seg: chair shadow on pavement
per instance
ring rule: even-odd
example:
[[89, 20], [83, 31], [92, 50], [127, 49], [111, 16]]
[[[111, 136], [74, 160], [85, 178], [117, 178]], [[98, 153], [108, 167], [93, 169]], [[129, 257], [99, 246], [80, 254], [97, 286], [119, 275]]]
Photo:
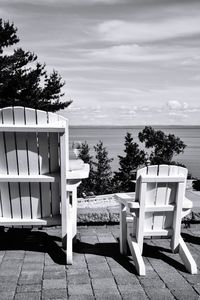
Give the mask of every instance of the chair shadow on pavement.
[[41, 231], [33, 231], [30, 229], [23, 229], [11, 228], [4, 232], [4, 230], [0, 230], [0, 241], [1, 239], [0, 247], [0, 251], [11, 250], [21, 250], [37, 252], [46, 253], [51, 257], [54, 262], [58, 264], [65, 265], [66, 263], [66, 255], [61, 246], [61, 239], [57, 236], [50, 235], [45, 232]]
[[131, 257], [120, 254], [119, 247], [119, 243], [114, 243], [116, 242], [110, 243], [100, 243], [92, 244], [84, 242], [77, 240], [77, 242], [74, 246], [74, 253], [85, 254], [91, 254], [99, 256], [107, 257], [111, 258], [116, 262], [123, 267], [129, 272], [135, 274], [136, 274], [136, 271]]
[[190, 243], [197, 245], [200, 245], [200, 236], [196, 236], [192, 234], [187, 233], [183, 233], [181, 234], [185, 242]]
[[[130, 252], [129, 251], [127, 256], [121, 255], [119, 251], [119, 243], [101, 243], [91, 244], [79, 241], [74, 248], [74, 253], [91, 254], [108, 257], [112, 258], [129, 272], [133, 274], [137, 274]], [[183, 263], [178, 261], [177, 258], [178, 255], [173, 254], [170, 248], [165, 248], [155, 245], [151, 245], [144, 243], [143, 258], [149, 260], [153, 259], [160, 260], [163, 264], [163, 268], [165, 263], [177, 270], [183, 272], [187, 272]]]

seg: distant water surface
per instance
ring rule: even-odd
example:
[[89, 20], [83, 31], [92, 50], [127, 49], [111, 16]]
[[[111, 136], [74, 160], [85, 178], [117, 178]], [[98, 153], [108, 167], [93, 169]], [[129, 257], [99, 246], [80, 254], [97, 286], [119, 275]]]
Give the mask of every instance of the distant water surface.
[[[127, 132], [131, 133], [133, 137], [135, 142], [139, 143], [138, 134], [145, 126], [80, 126], [71, 126], [69, 131], [70, 147], [71, 147], [73, 141], [75, 140], [83, 142], [85, 141], [89, 144], [91, 151], [91, 155], [95, 155], [94, 151], [93, 146], [97, 144], [101, 139], [104, 145], [107, 149], [109, 153], [109, 157], [115, 158], [112, 164], [113, 170], [117, 170], [119, 165], [118, 162], [118, 155], [123, 155], [124, 145], [124, 138]], [[200, 126], [152, 126], [154, 129], [163, 131], [167, 134], [173, 134], [178, 137], [180, 137], [187, 146], [184, 152], [185, 153], [173, 158], [177, 161], [186, 165], [190, 173], [195, 177], [200, 178]]]

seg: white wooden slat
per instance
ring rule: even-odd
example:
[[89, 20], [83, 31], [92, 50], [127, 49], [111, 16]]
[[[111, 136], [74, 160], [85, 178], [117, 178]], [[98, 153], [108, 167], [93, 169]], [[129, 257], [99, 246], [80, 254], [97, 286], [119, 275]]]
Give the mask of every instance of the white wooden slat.
[[59, 132], [61, 133], [65, 131], [65, 124], [60, 122], [54, 125], [44, 124], [40, 126], [36, 125], [38, 124], [26, 126], [19, 124], [15, 126], [16, 125], [10, 124], [12, 125], [4, 124], [0, 127], [0, 132]]
[[143, 248], [144, 230], [146, 230], [145, 225], [144, 219], [146, 221], [145, 211], [145, 207], [147, 188], [147, 183], [141, 183], [140, 187], [139, 202], [140, 202], [139, 217], [137, 220], [136, 236], [136, 240], [138, 243], [141, 252], [142, 254]]
[[[7, 183], [2, 184], [1, 182], [0, 184], [0, 216], [3, 216], [4, 214], [9, 216], [11, 215], [10, 202], [9, 196], [8, 185]], [[5, 151], [4, 137], [2, 131], [0, 134], [0, 174], [4, 174], [3, 175], [7, 174], [6, 156]], [[1, 126], [3, 121], [2, 118], [2, 110], [0, 110], [0, 124]]]
[[188, 249], [185, 242], [183, 241], [182, 237], [180, 237], [179, 254], [182, 260], [183, 261], [186, 268], [191, 274], [197, 274], [197, 267], [196, 263], [193, 258]]
[[[155, 182], [153, 183], [147, 183], [147, 191], [145, 196], [146, 202], [145, 200], [145, 205], [148, 206], [154, 205], [156, 200], [156, 184]], [[153, 213], [149, 212], [148, 211], [145, 215], [145, 231], [152, 229], [154, 221], [154, 217]], [[148, 166], [146, 175], [154, 177], [157, 176], [158, 170], [158, 166], [154, 165], [156, 166]]]
[[[26, 132], [21, 133], [17, 132], [16, 135], [17, 158], [18, 162], [18, 168], [19, 176], [24, 175], [24, 177], [27, 177], [29, 172], [28, 167], [28, 160], [27, 145]], [[20, 193], [20, 197], [22, 214], [22, 218], [27, 218], [31, 219], [31, 211], [30, 192], [29, 183], [25, 182], [23, 183], [19, 183]], [[25, 125], [25, 112], [23, 107], [15, 107], [14, 110], [14, 120], [15, 124], [21, 125]]]
[[[49, 135], [46, 133], [38, 133], [39, 154], [39, 162], [40, 174], [45, 174], [50, 172], [49, 150]], [[51, 215], [51, 193], [50, 184], [48, 183], [41, 183], [41, 199], [42, 205], [41, 209], [42, 213], [42, 217], [46, 217]], [[45, 112], [41, 111], [37, 111], [37, 122], [39, 126], [43, 124], [47, 124], [48, 122], [48, 114]]]
[[171, 236], [173, 232], [173, 230], [171, 229], [151, 229], [153, 230], [145, 231], [144, 235], [148, 237], [148, 236], [157, 237], [157, 238], [161, 236]]
[[0, 183], [0, 192], [1, 206], [2, 212], [1, 210], [1, 214], [4, 218], [5, 217], [11, 218], [12, 213], [11, 210], [11, 205], [10, 198], [9, 187], [8, 183], [4, 182], [6, 183]]
[[[50, 133], [49, 136], [49, 142], [50, 162], [50, 172], [56, 172], [60, 169], [59, 164], [59, 134], [57, 133]], [[51, 211], [53, 216], [58, 214], [60, 209], [60, 198], [61, 200], [59, 186], [58, 184], [51, 184], [50, 189], [51, 187]], [[48, 116], [48, 120], [49, 124], [56, 125], [59, 121], [59, 117], [57, 114], [49, 113]]]
[[[166, 204], [175, 204], [176, 198], [177, 187], [177, 183], [173, 182], [169, 182], [168, 184], [166, 198]], [[163, 223], [163, 228], [171, 228], [173, 225], [173, 215], [175, 214], [168, 212], [166, 212], [166, 217]], [[178, 167], [176, 166], [170, 165], [169, 168], [169, 177], [174, 177], [178, 175]]]
[[58, 173], [49, 173], [51, 174], [41, 175], [21, 175], [1, 175], [0, 173], [0, 182], [42, 182], [51, 183], [58, 182], [59, 180], [60, 174]]
[[[8, 173], [12, 175], [17, 175], [18, 173], [18, 164], [17, 157], [16, 140], [15, 133], [5, 133], [5, 142], [7, 155]], [[21, 204], [19, 188], [19, 184], [17, 183], [9, 183], [10, 196], [11, 208], [11, 213], [14, 219], [16, 217], [21, 217]], [[14, 121], [13, 108], [6, 108], [2, 110], [3, 114], [3, 120], [4, 124], [14, 124]]]
[[36, 183], [32, 183], [30, 184], [31, 200], [32, 216], [32, 218], [41, 218], [42, 212], [41, 214], [41, 209], [40, 192], [40, 185], [37, 181]]
[[173, 182], [185, 182], [185, 176], [179, 176], [181, 175], [173, 176], [165, 176], [161, 177], [157, 176], [152, 176], [146, 175], [148, 176], [141, 176], [141, 182], [152, 183], [163, 183], [170, 182], [168, 183]]
[[134, 260], [136, 269], [139, 275], [144, 276], [146, 275], [145, 265], [141, 254], [140, 249], [134, 239], [129, 235], [128, 236], [128, 242], [129, 246], [133, 259]]
[[180, 241], [181, 220], [182, 216], [182, 209], [184, 196], [185, 190], [185, 184], [183, 183], [179, 183], [177, 188], [176, 201], [176, 210], [174, 211], [173, 222], [173, 233], [171, 243], [171, 247], [174, 252], [178, 251], [178, 249]]
[[[167, 189], [167, 185], [166, 182], [162, 182], [164, 183], [157, 183], [157, 190], [155, 204], [157, 206], [161, 206], [165, 204], [166, 202]], [[162, 214], [156, 214], [155, 212], [153, 220], [153, 229], [158, 230], [158, 229], [162, 229], [164, 221], [166, 217]], [[159, 168], [159, 177], [168, 177], [169, 179], [168, 172], [168, 166], [166, 165], [160, 165]]]
[[126, 208], [124, 204], [122, 203], [120, 203], [120, 253], [126, 255], [127, 253], [127, 228], [126, 217], [127, 213], [126, 212]]
[[[29, 171], [29, 175], [36, 175], [36, 177], [39, 173], [39, 162], [38, 155], [37, 138], [37, 134], [35, 133], [28, 133], [27, 136], [28, 161]], [[36, 182], [37, 183], [31, 183], [29, 184], [31, 199], [31, 204], [32, 218], [40, 218], [41, 216], [41, 210], [40, 183]], [[35, 110], [27, 108], [25, 108], [25, 120], [27, 125], [36, 125], [36, 114]]]

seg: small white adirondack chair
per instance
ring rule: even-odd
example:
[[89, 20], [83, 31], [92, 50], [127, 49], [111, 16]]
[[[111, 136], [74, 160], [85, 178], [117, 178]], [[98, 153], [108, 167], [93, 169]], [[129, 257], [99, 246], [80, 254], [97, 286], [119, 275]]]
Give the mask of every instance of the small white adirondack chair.
[[63, 247], [66, 248], [67, 264], [72, 264], [72, 240], [76, 233], [76, 190], [81, 178], [87, 177], [89, 170], [87, 166], [83, 173], [69, 171], [68, 146], [68, 121], [57, 114], [23, 107], [8, 107], [0, 110], [0, 226], [32, 226], [55, 225], [60, 224], [61, 218]]
[[195, 262], [186, 245], [181, 236], [181, 219], [191, 211], [192, 203], [190, 200], [185, 198], [185, 191], [187, 174], [187, 170], [188, 169], [176, 166], [158, 165], [141, 168], [137, 173], [136, 190], [135, 196], [130, 194], [120, 193], [115, 195], [115, 199], [120, 203], [120, 252], [123, 254], [127, 254], [127, 240], [135, 265], [136, 269], [139, 275], [144, 275], [146, 274], [144, 262], [142, 257], [143, 247], [143, 242], [145, 237], [166, 237], [171, 239], [171, 248], [174, 253], [178, 252], [186, 268], [190, 273], [195, 274], [197, 273], [197, 267]]

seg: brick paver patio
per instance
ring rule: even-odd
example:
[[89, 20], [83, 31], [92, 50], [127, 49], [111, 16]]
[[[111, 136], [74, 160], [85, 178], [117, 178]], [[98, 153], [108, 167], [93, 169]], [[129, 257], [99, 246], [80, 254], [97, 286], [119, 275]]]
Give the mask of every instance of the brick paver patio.
[[[144, 248], [144, 252], [147, 275], [144, 277], [140, 277], [135, 274], [134, 266], [130, 257], [124, 257], [119, 254], [119, 245], [118, 241], [119, 233], [119, 225], [113, 226], [86, 226], [78, 227], [78, 240], [74, 252], [74, 262], [72, 266], [65, 267], [65, 256], [60, 247], [60, 228], [50, 228], [38, 231], [20, 230], [10, 230], [5, 233], [1, 232], [0, 236], [1, 240], [0, 253], [0, 299], [4, 300], [9, 299], [21, 300], [44, 299], [122, 299], [126, 300], [131, 299], [200, 299], [200, 274], [196, 275], [191, 275], [186, 272], [177, 254], [171, 254], [167, 240], [148, 240]], [[190, 228], [182, 230], [184, 239], [187, 243], [199, 267], [200, 267], [200, 224], [192, 224]]]

